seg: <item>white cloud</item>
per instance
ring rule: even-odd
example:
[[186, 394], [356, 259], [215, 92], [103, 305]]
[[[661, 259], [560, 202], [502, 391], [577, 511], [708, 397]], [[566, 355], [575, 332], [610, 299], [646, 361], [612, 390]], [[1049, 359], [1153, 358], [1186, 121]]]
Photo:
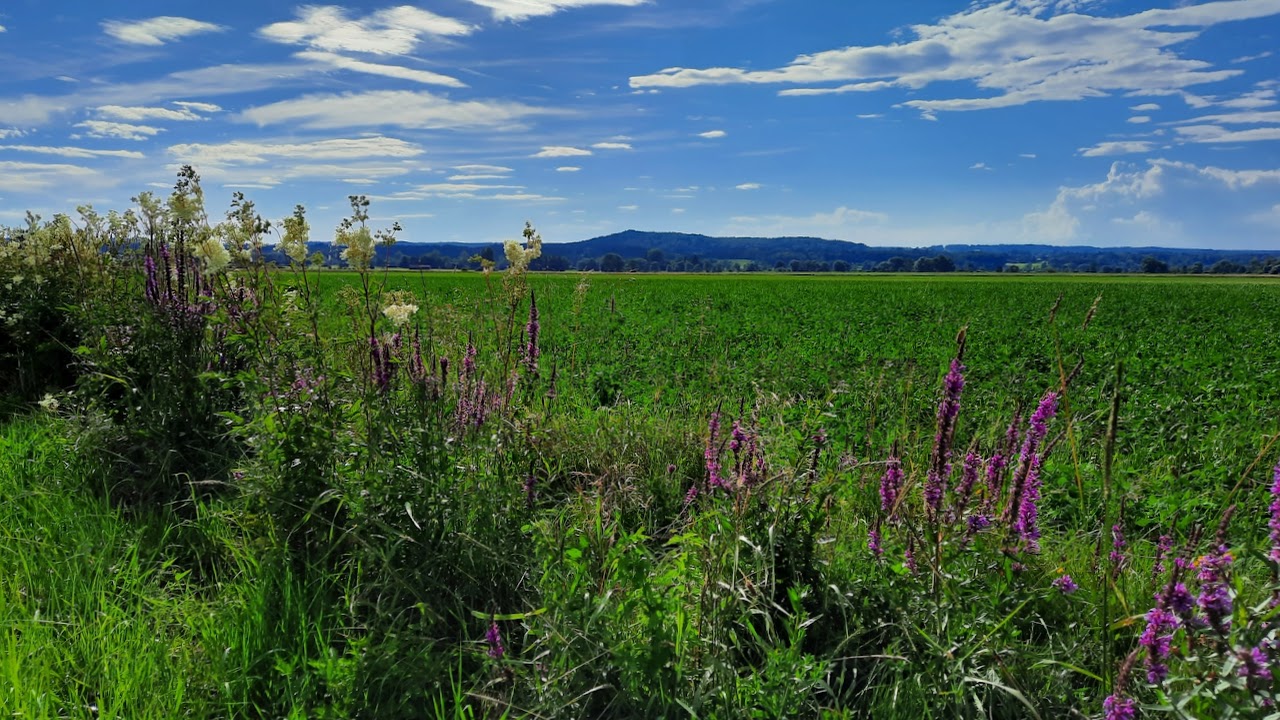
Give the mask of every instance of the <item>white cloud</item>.
[[652, 74], [632, 77], [630, 83], [634, 89], [669, 88], [733, 84], [785, 84], [809, 86], [840, 82], [838, 87], [799, 88], [807, 93], [879, 89], [890, 86], [915, 91], [934, 85], [971, 84], [979, 93], [974, 97], [915, 99], [901, 103], [930, 117], [932, 113], [1010, 107], [1040, 101], [1081, 99], [1115, 94], [1170, 94], [1190, 86], [1224, 80], [1241, 74], [1239, 69], [1215, 70], [1210, 63], [1179, 54], [1207, 28], [1220, 24], [1280, 14], [1279, 0], [1226, 0], [1112, 17], [1085, 15], [1086, 7], [1031, 0], [1007, 0], [985, 4], [976, 4], [934, 23], [911, 26], [908, 40], [883, 45], [859, 46], [802, 54], [782, 67], [758, 70], [730, 67], [693, 68], [671, 67]]
[[1210, 143], [1215, 144], [1280, 140], [1280, 126], [1230, 131], [1218, 125], [1193, 125], [1174, 128], [1184, 141], [1198, 143]]
[[322, 51], [305, 51], [294, 54], [294, 57], [339, 69], [433, 85], [437, 85], [456, 88], [465, 88], [466, 84], [455, 78], [430, 71], [399, 66], [361, 61], [338, 54]]
[[882, 113], [868, 113], [866, 114], [860, 114], [856, 115], [857, 118], [862, 119], [877, 119], [885, 117]]
[[552, 114], [551, 111], [511, 101], [455, 101], [424, 91], [372, 91], [337, 94], [313, 94], [247, 109], [239, 117], [259, 125], [286, 124], [311, 129], [393, 126], [416, 129], [461, 129], [513, 127], [529, 116]]
[[1078, 153], [1085, 157], [1101, 157], [1125, 154], [1143, 153], [1151, 150], [1155, 147], [1154, 143], [1147, 141], [1107, 141], [1088, 148], [1079, 148]]
[[1265, 51], [1257, 54], [1238, 57], [1231, 60], [1232, 64], [1240, 64], [1270, 57], [1274, 54], [1273, 51]]
[[149, 139], [164, 130], [151, 126], [123, 123], [94, 120], [88, 120], [76, 124], [75, 127], [86, 129], [89, 137], [102, 138], [112, 138], [139, 141]]
[[222, 112], [222, 108], [215, 104], [201, 102], [179, 101], [174, 101], [172, 104], [197, 112], [210, 113]]
[[758, 190], [763, 186], [761, 184], [753, 182], [743, 183], [736, 186], [736, 189], [745, 191]]
[[993, 169], [984, 162], [977, 162], [969, 167], [970, 170], [975, 170], [990, 171]]
[[418, 145], [399, 139], [381, 136], [356, 138], [339, 138], [300, 143], [264, 143], [248, 141], [235, 141], [219, 144], [181, 144], [170, 147], [168, 152], [180, 162], [197, 166], [212, 165], [253, 165], [266, 163], [274, 159], [322, 160], [348, 160], [378, 157], [388, 158], [412, 158], [421, 156], [425, 151]]
[[57, 98], [29, 95], [25, 95], [19, 98], [0, 98], [0, 123], [16, 125], [39, 125], [48, 121], [53, 114], [67, 110], [74, 104], [72, 100], [67, 98]]
[[626, 212], [633, 212], [639, 209], [639, 205], [624, 205], [619, 207], [616, 209]]
[[61, 187], [69, 183], [90, 183], [102, 178], [100, 173], [92, 169], [70, 164], [47, 164], [5, 161], [0, 161], [0, 191], [24, 193], [44, 192]]
[[135, 159], [141, 159], [145, 157], [142, 153], [136, 151], [116, 150], [98, 150], [74, 147], [63, 147], [16, 145], [0, 145], [0, 150], [8, 150], [19, 152], [53, 155], [70, 158], [84, 159], [98, 157], [111, 157]]
[[1131, 124], [1145, 124], [1150, 122], [1151, 118], [1148, 116], [1133, 116], [1129, 118], [1128, 117], [1127, 122]]
[[186, 107], [177, 110], [160, 107], [129, 107], [114, 105], [107, 105], [96, 108], [97, 114], [110, 119], [128, 122], [135, 122], [153, 120], [188, 121], [204, 120], [205, 118]]
[[1036, 159], [1038, 154], [1033, 153], [1022, 153], [1018, 156], [1025, 159]]
[[20, 137], [25, 135], [27, 131], [17, 128], [0, 128], [0, 139], [6, 139]]
[[1197, 166], [1191, 163], [1163, 160], [1157, 160], [1152, 162], [1154, 167], [1176, 169], [1186, 171], [1220, 182], [1230, 190], [1237, 190], [1249, 188], [1263, 183], [1280, 182], [1280, 170], [1234, 170], [1210, 166]]
[[853, 92], [871, 92], [886, 89], [893, 87], [895, 83], [884, 81], [876, 81], [848, 84], [830, 88], [799, 88], [782, 90], [778, 92], [778, 96], [813, 96], [833, 94], [841, 94]]
[[450, 182], [458, 182], [482, 180], [508, 179], [509, 175], [493, 174], [455, 174], [447, 177]]
[[414, 51], [424, 36], [462, 36], [470, 34], [474, 27], [409, 5], [378, 10], [362, 19], [349, 18], [346, 10], [336, 6], [303, 6], [297, 10], [298, 20], [271, 24], [260, 29], [258, 33], [261, 37], [278, 43], [304, 45], [316, 50], [332, 52], [358, 52], [383, 55], [403, 55]]
[[502, 166], [483, 164], [466, 164], [453, 166], [454, 170], [465, 173], [507, 174], [514, 172], [512, 168]]
[[606, 150], [632, 150], [633, 148], [631, 144], [623, 142], [599, 142], [592, 145], [591, 148]]
[[541, 151], [530, 156], [534, 158], [553, 158], [583, 156], [589, 156], [593, 154], [590, 150], [573, 147], [561, 146], [544, 146]]
[[649, 0], [469, 0], [475, 4], [489, 9], [496, 20], [518, 21], [533, 17], [550, 15], [562, 10], [593, 5], [634, 6], [645, 4]]
[[1152, 112], [1161, 110], [1161, 106], [1155, 103], [1144, 103], [1132, 107], [1129, 109], [1135, 112]]
[[673, 214], [684, 214], [687, 210], [684, 208], [673, 208], [669, 211]]
[[699, 133], [698, 137], [709, 139], [717, 139], [727, 137], [727, 132], [720, 130], [712, 130], [705, 132]]
[[120, 41], [130, 44], [150, 46], [158, 46], [193, 35], [212, 32], [220, 32], [228, 29], [223, 26], [182, 17], [162, 16], [139, 21], [106, 21], [101, 24], [106, 33]]
[[1257, 111], [1253, 112], [1243, 112], [1219, 114], [1201, 116], [1182, 121], [1181, 124], [1213, 123], [1224, 124], [1280, 124], [1280, 111]]
[[718, 233], [733, 236], [795, 236], [800, 235], [849, 240], [858, 238], [870, 228], [881, 226], [889, 221], [889, 216], [883, 213], [855, 209], [842, 206], [830, 212], [820, 212], [807, 216], [766, 215], [758, 216], [739, 216], [731, 218], [730, 223]]
[[575, 173], [580, 171], [582, 167], [572, 166], [562, 166], [556, 168], [556, 172], [569, 173]]

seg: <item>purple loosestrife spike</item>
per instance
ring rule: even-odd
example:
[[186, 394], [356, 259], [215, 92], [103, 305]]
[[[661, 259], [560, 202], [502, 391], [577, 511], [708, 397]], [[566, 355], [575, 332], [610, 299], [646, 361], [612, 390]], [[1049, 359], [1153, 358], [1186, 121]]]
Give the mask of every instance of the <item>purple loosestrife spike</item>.
[[1225, 545], [1219, 545], [1217, 551], [1201, 558], [1198, 575], [1201, 585], [1201, 590], [1197, 603], [1211, 626], [1222, 635], [1226, 635], [1229, 630], [1232, 610], [1232, 598], [1226, 584], [1226, 571], [1233, 561], [1232, 556]]
[[486, 632], [485, 639], [488, 648], [487, 652], [489, 656], [494, 659], [500, 659], [505, 655], [506, 651], [503, 644], [500, 630], [495, 620], [491, 622], [490, 626]]
[[886, 469], [882, 477], [880, 487], [880, 494], [882, 502], [882, 511], [886, 513], [891, 521], [897, 514], [897, 505], [899, 501], [903, 482], [903, 473], [900, 460], [895, 456], [890, 456], [886, 464]]
[[1161, 535], [1157, 545], [1157, 550], [1152, 569], [1152, 574], [1154, 578], [1164, 574], [1166, 570], [1165, 561], [1168, 557], [1173, 545], [1172, 537], [1168, 535]]
[[1113, 577], [1118, 577], [1124, 568], [1127, 562], [1127, 558], [1124, 552], [1127, 546], [1122, 526], [1118, 523], [1113, 525], [1111, 531], [1113, 538], [1113, 548], [1109, 554], [1109, 558], [1112, 565], [1112, 571]]
[[1022, 506], [1022, 497], [1033, 458], [1038, 458], [1040, 446], [1047, 433], [1047, 424], [1056, 414], [1058, 397], [1056, 392], [1050, 391], [1044, 396], [1030, 420], [1020, 453], [1018, 466], [1013, 479], [1009, 505], [1006, 507], [1004, 520], [1015, 521]]
[[151, 255], [147, 255], [144, 260], [144, 266], [146, 278], [145, 293], [146, 299], [153, 304], [159, 303], [159, 292], [156, 274], [156, 265], [154, 260]]
[[704, 457], [708, 474], [708, 485], [713, 488], [728, 488], [727, 484], [721, 476], [721, 467], [719, 455], [718, 440], [720, 421], [720, 413], [718, 409], [712, 413], [709, 422], [709, 432], [704, 453]]
[[917, 571], [917, 562], [914, 550], [914, 539], [909, 539], [908, 544], [904, 552], [904, 563], [910, 574], [914, 575]]
[[1024, 479], [1022, 497], [1014, 527], [1015, 531], [1026, 544], [1029, 551], [1034, 552], [1039, 552], [1038, 506], [1041, 485], [1040, 474], [1040, 455], [1032, 455], [1029, 468]]
[[1273, 473], [1273, 481], [1271, 492], [1273, 500], [1270, 507], [1271, 518], [1269, 522], [1270, 536], [1272, 546], [1269, 553], [1270, 559], [1274, 562], [1280, 563], [1280, 462], [1278, 462]]
[[1079, 588], [1078, 584], [1072, 579], [1070, 575], [1064, 574], [1055, 579], [1052, 583], [1053, 587], [1065, 595], [1070, 595], [1076, 592]]
[[882, 557], [884, 553], [882, 542], [881, 534], [878, 528], [873, 528], [868, 533], [868, 548], [874, 556], [878, 559]]
[[699, 493], [697, 485], [691, 485], [684, 499], [684, 504], [686, 508], [695, 501]]
[[1149, 611], [1146, 616], [1147, 624], [1138, 644], [1146, 650], [1147, 681], [1151, 684], [1160, 685], [1168, 675], [1167, 661], [1171, 648], [1172, 636], [1178, 625], [1177, 617], [1170, 610], [1157, 606]]
[[1238, 653], [1242, 663], [1238, 673], [1241, 677], [1252, 678], [1268, 682], [1274, 678], [1269, 666], [1270, 660], [1265, 650], [1259, 646], [1247, 651], [1242, 649]]
[[1135, 701], [1131, 698], [1122, 696], [1118, 694], [1113, 694], [1105, 699], [1103, 704], [1104, 714], [1104, 720], [1134, 720], [1137, 716], [1137, 709]]
[[970, 451], [966, 456], [962, 468], [961, 480], [956, 489], [955, 505], [953, 517], [957, 521], [962, 518], [966, 509], [979, 476], [982, 463], [980, 456], [975, 451]]
[[527, 371], [531, 377], [536, 377], [538, 373], [538, 362], [540, 354], [539, 339], [540, 330], [539, 313], [536, 302], [536, 297], [531, 291], [530, 296], [530, 307], [528, 323], [526, 327], [527, 343], [525, 353], [525, 363]]
[[956, 420], [960, 409], [960, 400], [965, 382], [963, 375], [965, 368], [958, 357], [953, 359], [943, 383], [943, 394], [937, 410], [937, 428], [934, 441], [932, 461], [930, 470], [926, 475], [926, 482], [924, 492], [927, 510], [931, 520], [937, 519], [946, 490], [946, 484], [950, 471], [951, 444], [953, 440]]

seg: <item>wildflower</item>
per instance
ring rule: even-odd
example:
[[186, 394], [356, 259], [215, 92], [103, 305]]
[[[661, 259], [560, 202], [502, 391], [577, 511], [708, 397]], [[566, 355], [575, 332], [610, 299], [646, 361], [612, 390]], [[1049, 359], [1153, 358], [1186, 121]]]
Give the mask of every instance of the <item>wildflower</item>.
[[526, 498], [526, 507], [532, 508], [537, 497], [536, 486], [536, 476], [531, 473], [525, 477], [523, 488]]
[[1063, 574], [1057, 578], [1051, 583], [1053, 587], [1065, 595], [1070, 595], [1076, 592], [1079, 588], [1078, 584], [1067, 574]]
[[412, 315], [418, 311], [419, 306], [412, 304], [400, 304], [398, 303], [389, 305], [382, 310], [383, 314], [391, 321], [392, 325], [398, 328], [402, 327], [407, 324]]
[[697, 485], [691, 485], [684, 499], [684, 505], [687, 507], [695, 501], [699, 493]]
[[1024, 438], [1020, 454], [1018, 468], [1015, 472], [1009, 503], [1005, 511], [1005, 519], [1011, 521], [1017, 519], [1024, 506], [1023, 497], [1034, 459], [1037, 471], [1039, 467], [1039, 454], [1040, 446], [1047, 433], [1047, 424], [1056, 414], [1058, 397], [1056, 393], [1051, 391], [1044, 396], [1029, 421], [1029, 425]]
[[1185, 623], [1193, 618], [1196, 604], [1194, 599], [1183, 582], [1175, 582], [1171, 587], [1167, 595], [1166, 603]]
[[500, 630], [495, 620], [493, 620], [485, 635], [485, 640], [488, 646], [487, 654], [494, 659], [500, 659], [504, 656], [506, 651], [502, 641]]
[[1137, 715], [1137, 709], [1135, 701], [1131, 698], [1120, 695], [1117, 693], [1107, 697], [1104, 701], [1103, 705], [1104, 713], [1104, 720], [1134, 720]]
[[305, 210], [302, 205], [297, 205], [292, 216], [282, 221], [285, 232], [278, 245], [279, 249], [295, 263], [301, 264], [305, 261], [308, 250], [307, 244], [310, 228], [305, 219]]
[[1147, 625], [1139, 640], [1139, 645], [1146, 650], [1147, 681], [1155, 686], [1162, 683], [1167, 676], [1169, 670], [1166, 663], [1170, 652], [1172, 634], [1176, 630], [1178, 622], [1176, 616], [1165, 608], [1158, 606], [1149, 611], [1146, 616]]
[[527, 340], [524, 359], [527, 370], [531, 376], [536, 376], [538, 372], [538, 361], [540, 353], [539, 342], [539, 333], [540, 329], [539, 314], [536, 302], [536, 298], [531, 292], [530, 299], [530, 306], [528, 323], [526, 328]]
[[1225, 635], [1229, 627], [1232, 608], [1232, 598], [1226, 584], [1225, 574], [1233, 559], [1225, 545], [1219, 545], [1218, 551], [1201, 559], [1198, 575], [1201, 585], [1201, 591], [1197, 603], [1211, 626], [1220, 633]]
[[1270, 537], [1272, 544], [1269, 556], [1272, 561], [1280, 563], [1280, 462], [1278, 462], [1274, 470], [1271, 491], [1273, 499], [1270, 508], [1271, 517], [1269, 521]]
[[1014, 530], [1032, 552], [1037, 552], [1039, 548], [1038, 542], [1040, 535], [1038, 528], [1038, 503], [1040, 496], [1041, 483], [1040, 478], [1040, 465], [1041, 461], [1039, 455], [1032, 455], [1024, 480], [1021, 500], [1014, 525]]
[[1111, 530], [1113, 538], [1113, 548], [1108, 556], [1112, 566], [1113, 575], [1117, 576], [1123, 569], [1127, 560], [1124, 551], [1127, 545], [1121, 525], [1118, 523], [1113, 525]]
[[886, 464], [886, 470], [881, 479], [880, 492], [882, 503], [882, 511], [889, 514], [891, 520], [896, 514], [896, 508], [902, 488], [903, 476], [900, 459], [891, 455]]
[[1152, 572], [1153, 576], [1158, 576], [1163, 574], [1166, 569], [1164, 562], [1172, 548], [1172, 538], [1168, 535], [1161, 535], [1157, 545], [1157, 552], [1153, 563]]
[[868, 548], [876, 558], [882, 557], [884, 553], [881, 534], [878, 528], [873, 528], [868, 533]]
[[219, 273], [227, 267], [231, 261], [230, 253], [221, 240], [214, 236], [210, 236], [201, 239], [193, 245], [193, 254], [204, 263], [206, 273], [212, 275]]
[[45, 394], [38, 404], [41, 409], [47, 412], [54, 413], [59, 409], [60, 405], [59, 401], [51, 394]]
[[721, 476], [721, 467], [717, 442], [720, 424], [720, 413], [718, 409], [712, 413], [709, 422], [709, 433], [704, 452], [704, 458], [708, 475], [708, 482], [710, 487], [716, 487], [727, 488], [727, 484]]
[[981, 457], [975, 452], [971, 451], [966, 455], [963, 465], [960, 483], [956, 489], [954, 517], [958, 519], [962, 516], [978, 479], [981, 463]]
[[936, 519], [946, 490], [946, 480], [950, 473], [950, 461], [951, 445], [955, 429], [955, 422], [960, 409], [960, 398], [964, 385], [964, 366], [958, 357], [953, 359], [943, 384], [943, 395], [937, 410], [937, 428], [934, 442], [932, 464], [927, 474], [924, 492], [926, 505], [930, 519]]
[[1248, 650], [1239, 650], [1238, 654], [1242, 662], [1238, 672], [1239, 676], [1247, 678], [1254, 678], [1269, 682], [1273, 679], [1273, 675], [1269, 667], [1270, 659], [1263, 647], [1259, 646]]
[[375, 254], [375, 238], [366, 226], [357, 227], [340, 227], [336, 233], [335, 244], [345, 248], [341, 254], [341, 258], [354, 270], [367, 270], [372, 262]]

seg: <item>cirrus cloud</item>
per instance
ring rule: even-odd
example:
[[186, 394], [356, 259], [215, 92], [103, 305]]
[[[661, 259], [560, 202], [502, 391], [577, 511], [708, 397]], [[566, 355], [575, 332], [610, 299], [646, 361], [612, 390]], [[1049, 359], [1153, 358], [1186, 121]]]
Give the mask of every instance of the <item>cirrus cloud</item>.
[[106, 33], [123, 43], [148, 46], [158, 46], [193, 35], [212, 32], [221, 32], [227, 30], [224, 26], [183, 17], [161, 16], [139, 21], [106, 21], [101, 25]]

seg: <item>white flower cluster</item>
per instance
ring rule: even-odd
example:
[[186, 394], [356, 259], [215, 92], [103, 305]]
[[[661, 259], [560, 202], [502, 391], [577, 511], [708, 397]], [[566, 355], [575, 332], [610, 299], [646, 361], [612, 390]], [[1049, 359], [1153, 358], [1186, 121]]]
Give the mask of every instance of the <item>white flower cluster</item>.
[[375, 251], [375, 239], [367, 227], [361, 226], [349, 229], [339, 229], [335, 240], [337, 245], [345, 247], [341, 255], [342, 259], [352, 268], [358, 270], [368, 269], [373, 260]]
[[231, 261], [230, 252], [219, 238], [210, 235], [193, 244], [192, 253], [204, 263], [206, 273], [211, 275], [219, 273], [227, 267]]
[[383, 313], [391, 322], [397, 328], [403, 327], [418, 310], [419, 306], [412, 304], [400, 304], [399, 303], [389, 305], [383, 309]]
[[542, 239], [538, 234], [527, 234], [528, 240], [526, 246], [522, 246], [519, 242], [512, 240], [504, 241], [504, 253], [512, 271], [516, 273], [524, 272], [532, 261], [541, 256]]

